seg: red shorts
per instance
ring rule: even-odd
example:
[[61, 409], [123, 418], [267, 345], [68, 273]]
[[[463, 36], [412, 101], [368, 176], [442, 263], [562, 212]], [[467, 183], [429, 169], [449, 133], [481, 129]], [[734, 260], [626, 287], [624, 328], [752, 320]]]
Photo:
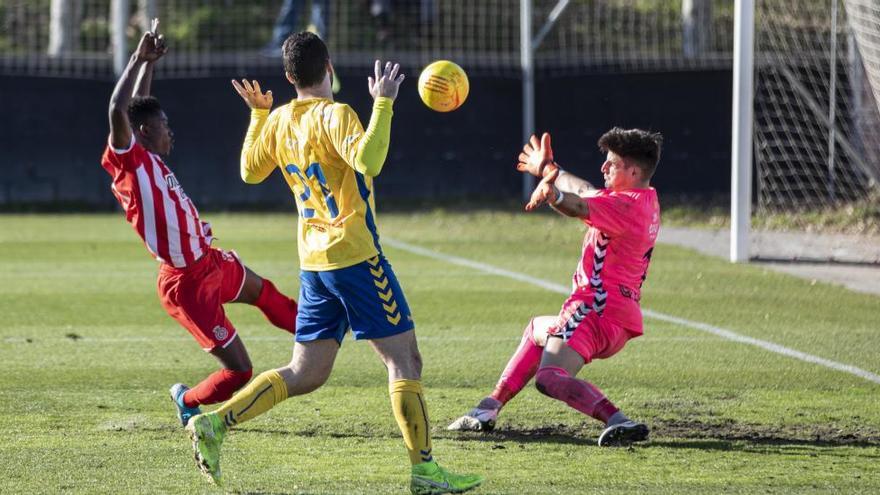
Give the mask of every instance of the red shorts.
[[606, 359], [620, 351], [630, 339], [639, 336], [639, 333], [631, 332], [619, 325], [608, 320], [591, 309], [592, 297], [588, 300], [573, 295], [566, 300], [556, 321], [548, 330], [548, 336], [560, 337], [588, 363], [595, 359]]
[[234, 340], [236, 331], [226, 316], [222, 305], [238, 298], [245, 280], [245, 267], [234, 252], [212, 248], [192, 265], [181, 269], [165, 264], [161, 265], [157, 282], [159, 298], [166, 311], [192, 334], [203, 349], [209, 351], [220, 346], [224, 347]]

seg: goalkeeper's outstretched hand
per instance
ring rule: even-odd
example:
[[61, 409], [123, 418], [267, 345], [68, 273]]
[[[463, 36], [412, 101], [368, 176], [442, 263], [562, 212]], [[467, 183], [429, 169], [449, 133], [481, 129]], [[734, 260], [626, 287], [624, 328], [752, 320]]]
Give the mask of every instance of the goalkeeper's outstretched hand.
[[554, 183], [559, 173], [559, 169], [554, 166], [540, 182], [532, 193], [529, 203], [525, 207], [525, 211], [531, 211], [548, 202], [554, 201], [559, 193], [558, 189], [555, 187]]
[[537, 177], [543, 177], [550, 173], [551, 169], [558, 168], [554, 161], [553, 153], [551, 145], [551, 138], [549, 133], [543, 133], [540, 140], [534, 135], [531, 136], [529, 142], [525, 144], [522, 151], [519, 155], [519, 162], [516, 167], [518, 171], [528, 173]]

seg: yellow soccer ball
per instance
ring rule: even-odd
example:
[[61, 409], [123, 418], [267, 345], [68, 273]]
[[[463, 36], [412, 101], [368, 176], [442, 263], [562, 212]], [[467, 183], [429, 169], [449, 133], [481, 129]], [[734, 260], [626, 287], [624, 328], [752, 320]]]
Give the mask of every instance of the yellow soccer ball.
[[469, 91], [469, 83], [467, 75], [461, 67], [449, 60], [441, 60], [430, 63], [421, 73], [418, 83], [418, 91], [423, 102], [431, 109], [440, 112], [448, 112], [459, 108], [467, 98]]

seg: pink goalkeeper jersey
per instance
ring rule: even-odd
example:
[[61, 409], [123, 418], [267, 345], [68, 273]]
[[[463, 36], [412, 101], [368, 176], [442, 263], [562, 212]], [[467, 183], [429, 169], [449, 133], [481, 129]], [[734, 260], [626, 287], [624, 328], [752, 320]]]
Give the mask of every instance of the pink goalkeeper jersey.
[[184, 268], [194, 263], [209, 249], [212, 239], [210, 224], [201, 221], [194, 205], [184, 192], [174, 175], [159, 156], [145, 149], [133, 137], [128, 149], [115, 149], [108, 143], [101, 160], [102, 167], [113, 177], [111, 189], [125, 211], [126, 218], [143, 240], [149, 252], [159, 261], [178, 268]]
[[640, 305], [640, 289], [645, 279], [660, 225], [660, 209], [656, 191], [652, 188], [617, 191], [602, 189], [592, 191], [590, 196], [584, 198], [589, 210], [589, 218], [583, 220], [589, 227], [584, 240], [582, 258], [573, 277], [573, 294], [593, 300], [592, 310], [627, 329], [638, 334], [642, 333], [642, 315]]

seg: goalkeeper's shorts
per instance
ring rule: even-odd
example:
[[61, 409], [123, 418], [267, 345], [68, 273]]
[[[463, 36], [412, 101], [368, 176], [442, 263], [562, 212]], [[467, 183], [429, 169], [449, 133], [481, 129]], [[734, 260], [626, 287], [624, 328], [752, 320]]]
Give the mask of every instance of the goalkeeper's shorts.
[[588, 363], [595, 359], [606, 359], [619, 352], [631, 338], [639, 337], [640, 333], [630, 331], [618, 324], [605, 318], [590, 307], [592, 303], [592, 297], [584, 298], [573, 295], [566, 300], [555, 322], [548, 330], [548, 336], [561, 338]]

